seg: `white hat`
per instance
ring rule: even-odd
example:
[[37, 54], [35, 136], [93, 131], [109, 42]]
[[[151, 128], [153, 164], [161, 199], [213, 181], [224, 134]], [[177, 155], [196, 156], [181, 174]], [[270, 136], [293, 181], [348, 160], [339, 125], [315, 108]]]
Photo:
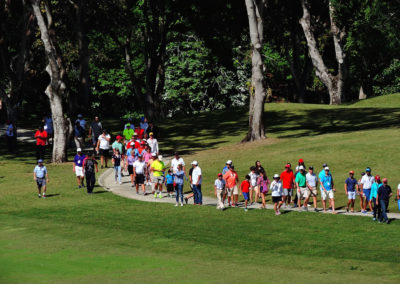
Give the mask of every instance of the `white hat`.
[[77, 148], [77, 152], [82, 152], [82, 149], [81, 148]]
[[158, 156], [158, 160], [162, 161], [163, 157], [164, 156], [160, 155]]
[[228, 164], [232, 164], [232, 162], [233, 161], [229, 160], [225, 163]]
[[281, 177], [277, 174], [274, 174], [273, 178], [279, 178]]
[[195, 165], [197, 166], [198, 164], [198, 162], [196, 161], [194, 161], [190, 164]]
[[305, 169], [304, 166], [301, 165], [299, 168], [299, 170], [304, 170]]
[[329, 170], [329, 167], [325, 167], [324, 170]]
[[155, 157], [158, 155], [156, 153], [151, 153], [153, 154], [150, 156]]

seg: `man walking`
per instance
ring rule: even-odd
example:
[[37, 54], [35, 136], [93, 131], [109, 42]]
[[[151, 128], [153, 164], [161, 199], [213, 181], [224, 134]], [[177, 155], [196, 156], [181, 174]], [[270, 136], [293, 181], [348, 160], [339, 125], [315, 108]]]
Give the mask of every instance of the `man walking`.
[[[223, 176], [224, 181], [225, 179], [226, 186], [226, 190], [225, 195], [223, 199], [223, 203], [224, 202], [227, 195], [228, 200], [228, 205], [230, 208], [231, 204], [231, 199], [232, 201], [232, 206], [235, 208], [238, 197], [239, 192], [238, 187], [239, 180], [237, 172], [234, 170], [234, 166], [230, 165], [228, 170]], [[235, 199], [235, 194], [237, 195], [237, 199]]]
[[382, 180], [383, 184], [378, 190], [377, 199], [376, 197], [376, 202], [377, 206], [379, 204], [381, 208], [382, 213], [379, 220], [380, 223], [384, 222], [389, 225], [389, 221], [387, 215], [387, 209], [389, 204], [389, 200], [392, 195], [392, 191], [390, 186], [388, 184], [388, 180], [389, 179], [385, 178]]
[[146, 167], [146, 163], [143, 160], [143, 156], [139, 154], [138, 156], [138, 160], [136, 160], [133, 164], [134, 174], [136, 189], [136, 193], [139, 194], [139, 186], [143, 187], [142, 188], [143, 195], [146, 195], [145, 186], [144, 182], [145, 182]]
[[43, 126], [39, 126], [39, 127], [34, 136], [36, 139], [36, 156], [38, 160], [43, 160], [45, 155], [45, 152], [46, 144], [48, 136], [47, 132], [43, 129]]
[[151, 164], [151, 165], [150, 169], [153, 174], [152, 182], [154, 183], [154, 192], [155, 190], [154, 196], [156, 199], [158, 191], [158, 197], [162, 199], [162, 185], [164, 177], [163, 178], [165, 167], [163, 160], [162, 162], [162, 157], [161, 155], [153, 157], [155, 159]]
[[77, 148], [77, 153], [74, 158], [73, 168], [73, 172], [76, 174], [78, 186], [79, 189], [84, 186], [84, 174], [83, 169], [84, 161], [86, 157], [87, 156], [83, 154], [81, 148]]
[[192, 176], [192, 187], [194, 194], [194, 205], [202, 205], [202, 193], [201, 189], [202, 177], [202, 173], [201, 169], [198, 165], [198, 163], [197, 161], [193, 161], [192, 164], [193, 169]]
[[[300, 210], [301, 206], [301, 201], [303, 197], [307, 200], [309, 199], [309, 191], [307, 190], [306, 181], [305, 169], [303, 165], [299, 165], [299, 171], [296, 175], [295, 182], [296, 182], [297, 192], [297, 197], [298, 195], [297, 202], [298, 207]], [[308, 203], [305, 202], [303, 208], [302, 208], [304, 211], [308, 211]]]
[[322, 176], [321, 183], [322, 188], [321, 195], [323, 206], [323, 210], [325, 214], [326, 212], [326, 199], [329, 198], [330, 204], [332, 208], [332, 212], [333, 214], [337, 214], [337, 213], [335, 209], [334, 196], [334, 191], [336, 191], [334, 187], [334, 184], [332, 176], [330, 173], [329, 167], [325, 167], [325, 174], [323, 178]]
[[284, 206], [288, 206], [291, 202], [290, 198], [292, 195], [292, 191], [295, 179], [294, 180], [294, 175], [292, 170], [290, 164], [286, 164], [285, 166], [285, 170], [281, 173], [280, 178], [282, 182], [283, 189], [282, 196], [282, 202]]
[[362, 209], [362, 213], [366, 214], [367, 212], [367, 202], [371, 213], [373, 211], [372, 208], [372, 203], [370, 199], [371, 188], [373, 183], [375, 182], [374, 178], [371, 174], [371, 170], [368, 166], [366, 169], [366, 174], [362, 177], [360, 182], [361, 186], [361, 189], [363, 193], [363, 197], [365, 200], [364, 204], [364, 208]]
[[171, 167], [170, 167], [173, 173], [176, 173], [178, 170], [178, 166], [181, 165], [184, 172], [185, 170], [185, 163], [183, 159], [183, 158], [180, 157], [179, 152], [175, 152], [174, 154], [174, 158], [171, 161]]
[[104, 128], [102, 131], [102, 133], [98, 138], [97, 146], [96, 149], [99, 154], [100, 154], [101, 158], [101, 168], [103, 168], [105, 162], [105, 166], [107, 169], [107, 164], [109, 153], [110, 140], [111, 138], [110, 136]]
[[[45, 198], [46, 198], [46, 186], [49, 181], [49, 179], [47, 169], [43, 164], [43, 160], [41, 159], [38, 160], [38, 165], [35, 166], [34, 171], [34, 175], [33, 177], [37, 184], [38, 190], [38, 197], [41, 198], [41, 197]], [[43, 195], [41, 196], [41, 190], [43, 190]]]
[[84, 147], [84, 143], [85, 131], [83, 127], [81, 125], [79, 121], [77, 121], [75, 122], [74, 133], [74, 140], [77, 148], [82, 148]]
[[87, 193], [92, 195], [95, 184], [95, 172], [98, 172], [98, 164], [95, 158], [95, 154], [92, 154], [90, 157], [84, 160], [84, 168], [83, 166], [85, 177], [86, 175], [86, 179]]
[[346, 211], [349, 212], [349, 207], [351, 204], [351, 212], [354, 213], [354, 207], [356, 195], [356, 189], [358, 192], [358, 182], [354, 177], [354, 171], [350, 171], [349, 173], [349, 177], [345, 180], [344, 189], [345, 187], [345, 193], [348, 199], [347, 205], [346, 207]]
[[149, 134], [150, 138], [148, 140], [147, 138], [147, 143], [149, 146], [151, 150], [151, 152], [156, 154], [157, 156], [159, 152], [158, 143], [158, 142], [156, 138], [154, 138], [153, 132], [150, 132]]
[[311, 194], [313, 198], [314, 211], [317, 212], [318, 212], [317, 205], [317, 191], [316, 186], [317, 188], [318, 179], [313, 171], [313, 166], [309, 166], [309, 171], [306, 176], [306, 183], [307, 187], [310, 192], [310, 193], [304, 202], [307, 205], [310, 197]]
[[91, 137], [93, 148], [95, 151], [99, 136], [103, 133], [102, 132], [103, 128], [98, 116], [96, 116], [89, 129], [89, 140]]

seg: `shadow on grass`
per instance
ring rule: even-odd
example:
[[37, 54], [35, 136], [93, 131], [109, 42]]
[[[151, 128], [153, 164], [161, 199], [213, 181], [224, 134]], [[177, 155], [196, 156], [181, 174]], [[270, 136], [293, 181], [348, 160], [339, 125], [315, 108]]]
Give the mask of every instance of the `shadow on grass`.
[[94, 191], [93, 194], [98, 194], [109, 193], [109, 191], [101, 190], [99, 191]]
[[55, 196], [60, 196], [60, 194], [56, 193], [58, 194], [46, 194], [46, 198], [57, 197]]

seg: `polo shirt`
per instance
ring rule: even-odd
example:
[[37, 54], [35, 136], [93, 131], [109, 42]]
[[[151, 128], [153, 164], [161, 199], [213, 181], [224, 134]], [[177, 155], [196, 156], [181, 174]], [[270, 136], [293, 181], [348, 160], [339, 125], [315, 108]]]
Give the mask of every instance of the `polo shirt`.
[[113, 141], [112, 148], [113, 149], [118, 149], [120, 154], [122, 154], [122, 148], [123, 150], [122, 146], [123, 147], [122, 143], [121, 143], [117, 141], [115, 141], [114, 143]]
[[221, 179], [217, 178], [214, 183], [214, 185], [216, 188], [221, 190], [224, 189], [225, 185], [225, 180], [223, 179], [219, 180]]
[[379, 188], [384, 185], [382, 183], [378, 184], [379, 183], [374, 182], [371, 188], [370, 199], [375, 198], [377, 197], [377, 193]]
[[295, 182], [298, 183], [299, 187], [306, 187], [306, 176], [303, 174], [302, 174], [299, 172], [296, 176]]
[[133, 136], [134, 134], [134, 130], [130, 128], [129, 129], [127, 128], [123, 130], [123, 136], [124, 136], [126, 140], [130, 140]]
[[[165, 168], [165, 166], [163, 162], [158, 160], [156, 160], [151, 164], [151, 168], [153, 168], [155, 170], [163, 171]], [[162, 172], [154, 171], [153, 174], [153, 176], [158, 177], [162, 176], [163, 174]]]
[[382, 185], [378, 190], [378, 199], [381, 200], [385, 201], [389, 201], [390, 195], [391, 192], [392, 194], [391, 187], [388, 185]]
[[47, 133], [45, 130], [41, 131], [37, 130], [35, 134], [36, 141], [36, 145], [40, 146], [44, 146], [46, 145]]
[[202, 182], [202, 177], [200, 177], [202, 174], [201, 168], [198, 166], [195, 167], [197, 168], [193, 168], [192, 175], [192, 184], [194, 184], [194, 185], [198, 183], [199, 183], [199, 186]]
[[244, 193], [248, 193], [249, 191], [250, 186], [250, 182], [247, 180], [243, 180], [241, 184], [241, 191]]
[[47, 168], [45, 166], [41, 166], [41, 167], [38, 165], [36, 165], [34, 169], [34, 173], [35, 173], [37, 178], [44, 178], [47, 173]]
[[306, 180], [310, 187], [316, 187], [316, 185], [318, 181], [316, 176], [313, 172], [313, 174], [307, 173], [306, 176]]
[[178, 170], [178, 165], [181, 164], [183, 165], [181, 166], [185, 166], [184, 160], [180, 157], [178, 158], [180, 159], [173, 158], [171, 162], [171, 166], [173, 170], [173, 172], [177, 172]]
[[236, 171], [230, 170], [224, 174], [223, 177], [226, 182], [227, 187], [229, 188], [233, 188], [236, 184], [238, 177]]
[[358, 183], [356, 179], [354, 178], [352, 178], [348, 177], [345, 182], [345, 183], [347, 186], [348, 193], [349, 192], [353, 192], [355, 191], [355, 187]]
[[[321, 180], [322, 180], [322, 179], [325, 175], [325, 170], [324, 169], [320, 171], [318, 175], [318, 179]], [[320, 189], [322, 190], [322, 185], [320, 185]]]
[[92, 133], [93, 136], [97, 137], [101, 135], [102, 131], [102, 126], [101, 122], [99, 122], [93, 121], [91, 125]]
[[321, 180], [321, 182], [327, 191], [328, 191], [332, 190], [332, 186], [333, 180], [332, 176], [330, 174], [327, 176], [325, 175]]
[[74, 162], [75, 166], [82, 167], [84, 163], [84, 159], [87, 157], [83, 154], [81, 155], [76, 154], [74, 158]]
[[133, 163], [133, 167], [135, 168], [135, 173], [138, 174], [144, 174], [144, 170], [146, 166], [146, 164], [143, 160], [141, 161], [137, 160]]
[[373, 176], [368, 176], [366, 173], [361, 179], [360, 183], [363, 184], [363, 189], [371, 189], [372, 185], [375, 180]]

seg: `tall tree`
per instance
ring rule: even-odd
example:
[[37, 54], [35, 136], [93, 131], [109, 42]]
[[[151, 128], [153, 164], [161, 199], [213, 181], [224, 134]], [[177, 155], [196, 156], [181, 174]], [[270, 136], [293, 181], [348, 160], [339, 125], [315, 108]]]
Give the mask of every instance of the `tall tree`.
[[55, 33], [54, 29], [52, 29], [53, 21], [50, 8], [45, 0], [43, 3], [47, 21], [45, 21], [41, 11], [41, 0], [31, 0], [33, 11], [37, 21], [48, 62], [46, 70], [50, 78], [50, 82], [45, 91], [46, 94], [49, 99], [52, 116], [54, 127], [54, 137], [52, 161], [54, 163], [61, 163], [67, 160], [66, 148], [69, 125], [67, 120], [64, 116], [63, 104], [63, 100], [66, 90], [66, 85], [64, 80], [65, 72], [61, 56], [56, 50]]
[[263, 11], [266, 4], [266, 0], [245, 0], [246, 8], [248, 16], [251, 45], [252, 55], [252, 75], [250, 92], [249, 113], [249, 129], [247, 134], [243, 141], [243, 142], [263, 139], [265, 138], [265, 134], [263, 118], [264, 112], [264, 106], [266, 95], [265, 81], [263, 74], [265, 68], [261, 54], [263, 43], [263, 27], [264, 23], [263, 18]]
[[341, 104], [345, 85], [345, 81], [347, 72], [345, 62], [345, 53], [344, 46], [346, 33], [344, 28], [339, 28], [336, 19], [336, 11], [334, 5], [331, 0], [328, 2], [328, 6], [330, 18], [330, 29], [333, 39], [334, 44], [335, 56], [337, 63], [337, 67], [336, 74], [332, 74], [325, 63], [317, 44], [317, 41], [313, 32], [313, 29], [311, 21], [310, 4], [310, 0], [301, 0], [303, 15], [300, 21], [302, 27], [306, 38], [310, 56], [318, 77], [326, 87], [330, 97], [330, 104], [335, 105]]

